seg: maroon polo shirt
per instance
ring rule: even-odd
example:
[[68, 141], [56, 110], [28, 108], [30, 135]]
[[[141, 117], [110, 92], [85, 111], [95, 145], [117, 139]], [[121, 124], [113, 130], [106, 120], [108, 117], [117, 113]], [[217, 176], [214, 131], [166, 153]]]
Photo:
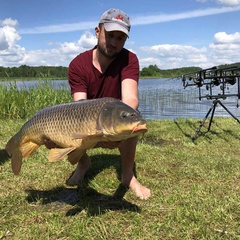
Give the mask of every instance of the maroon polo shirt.
[[106, 97], [111, 97], [121, 99], [121, 81], [127, 78], [133, 79], [138, 82], [139, 78], [139, 63], [136, 55], [128, 50], [124, 48], [122, 50], [117, 57], [109, 66], [104, 73], [100, 73], [93, 65], [93, 51], [96, 47], [95, 48], [82, 53], [75, 57], [71, 62], [69, 66], [68, 73], [68, 79], [70, 86], [72, 94], [79, 92], [87, 92], [87, 98], [90, 99]]

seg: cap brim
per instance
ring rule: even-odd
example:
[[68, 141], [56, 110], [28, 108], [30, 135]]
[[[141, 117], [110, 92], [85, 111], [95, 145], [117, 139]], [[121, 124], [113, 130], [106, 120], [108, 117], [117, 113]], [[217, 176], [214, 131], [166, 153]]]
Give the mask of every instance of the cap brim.
[[121, 25], [120, 24], [111, 22], [112, 23], [104, 23], [104, 27], [106, 31], [120, 31], [124, 33], [128, 36], [129, 36], [129, 32], [128, 29]]

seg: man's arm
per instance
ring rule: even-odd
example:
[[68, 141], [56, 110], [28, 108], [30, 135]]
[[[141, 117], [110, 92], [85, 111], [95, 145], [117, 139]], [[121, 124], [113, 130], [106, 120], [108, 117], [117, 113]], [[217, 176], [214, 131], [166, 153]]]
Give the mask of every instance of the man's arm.
[[122, 82], [121, 89], [122, 87], [122, 101], [126, 104], [133, 108], [133, 109], [137, 109], [139, 104], [138, 93], [138, 82], [132, 79], [128, 78], [126, 80], [125, 78]]
[[77, 92], [73, 94], [73, 101], [77, 101], [83, 99], [87, 99], [87, 93], [83, 92]]

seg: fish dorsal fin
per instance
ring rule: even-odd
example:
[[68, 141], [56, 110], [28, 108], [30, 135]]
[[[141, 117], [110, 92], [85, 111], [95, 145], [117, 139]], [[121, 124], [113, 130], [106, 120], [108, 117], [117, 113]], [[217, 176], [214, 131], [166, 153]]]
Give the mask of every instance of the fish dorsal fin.
[[82, 149], [78, 149], [76, 150], [71, 152], [68, 156], [68, 161], [73, 165], [77, 163], [85, 153], [87, 151]]
[[22, 156], [21, 152], [17, 149], [12, 155], [11, 160], [11, 164], [13, 173], [16, 175], [18, 175], [21, 169], [22, 161]]
[[26, 142], [28, 143], [24, 143], [22, 146], [21, 144], [20, 151], [22, 153], [22, 157], [25, 158], [29, 157], [31, 154], [39, 148], [39, 145], [33, 142]]
[[55, 162], [62, 159], [63, 158], [68, 154], [73, 151], [74, 151], [76, 147], [70, 147], [68, 148], [52, 148], [50, 151], [49, 157], [48, 158], [49, 162]]

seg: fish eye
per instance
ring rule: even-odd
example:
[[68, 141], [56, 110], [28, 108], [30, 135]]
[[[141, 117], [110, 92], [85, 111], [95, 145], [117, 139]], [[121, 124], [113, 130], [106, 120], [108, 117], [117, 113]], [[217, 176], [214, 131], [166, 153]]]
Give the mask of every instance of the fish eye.
[[128, 113], [126, 112], [122, 112], [121, 116], [124, 118], [127, 118], [128, 117]]
[[123, 118], [132, 117], [136, 116], [136, 114], [134, 113], [122, 112], [121, 115]]

